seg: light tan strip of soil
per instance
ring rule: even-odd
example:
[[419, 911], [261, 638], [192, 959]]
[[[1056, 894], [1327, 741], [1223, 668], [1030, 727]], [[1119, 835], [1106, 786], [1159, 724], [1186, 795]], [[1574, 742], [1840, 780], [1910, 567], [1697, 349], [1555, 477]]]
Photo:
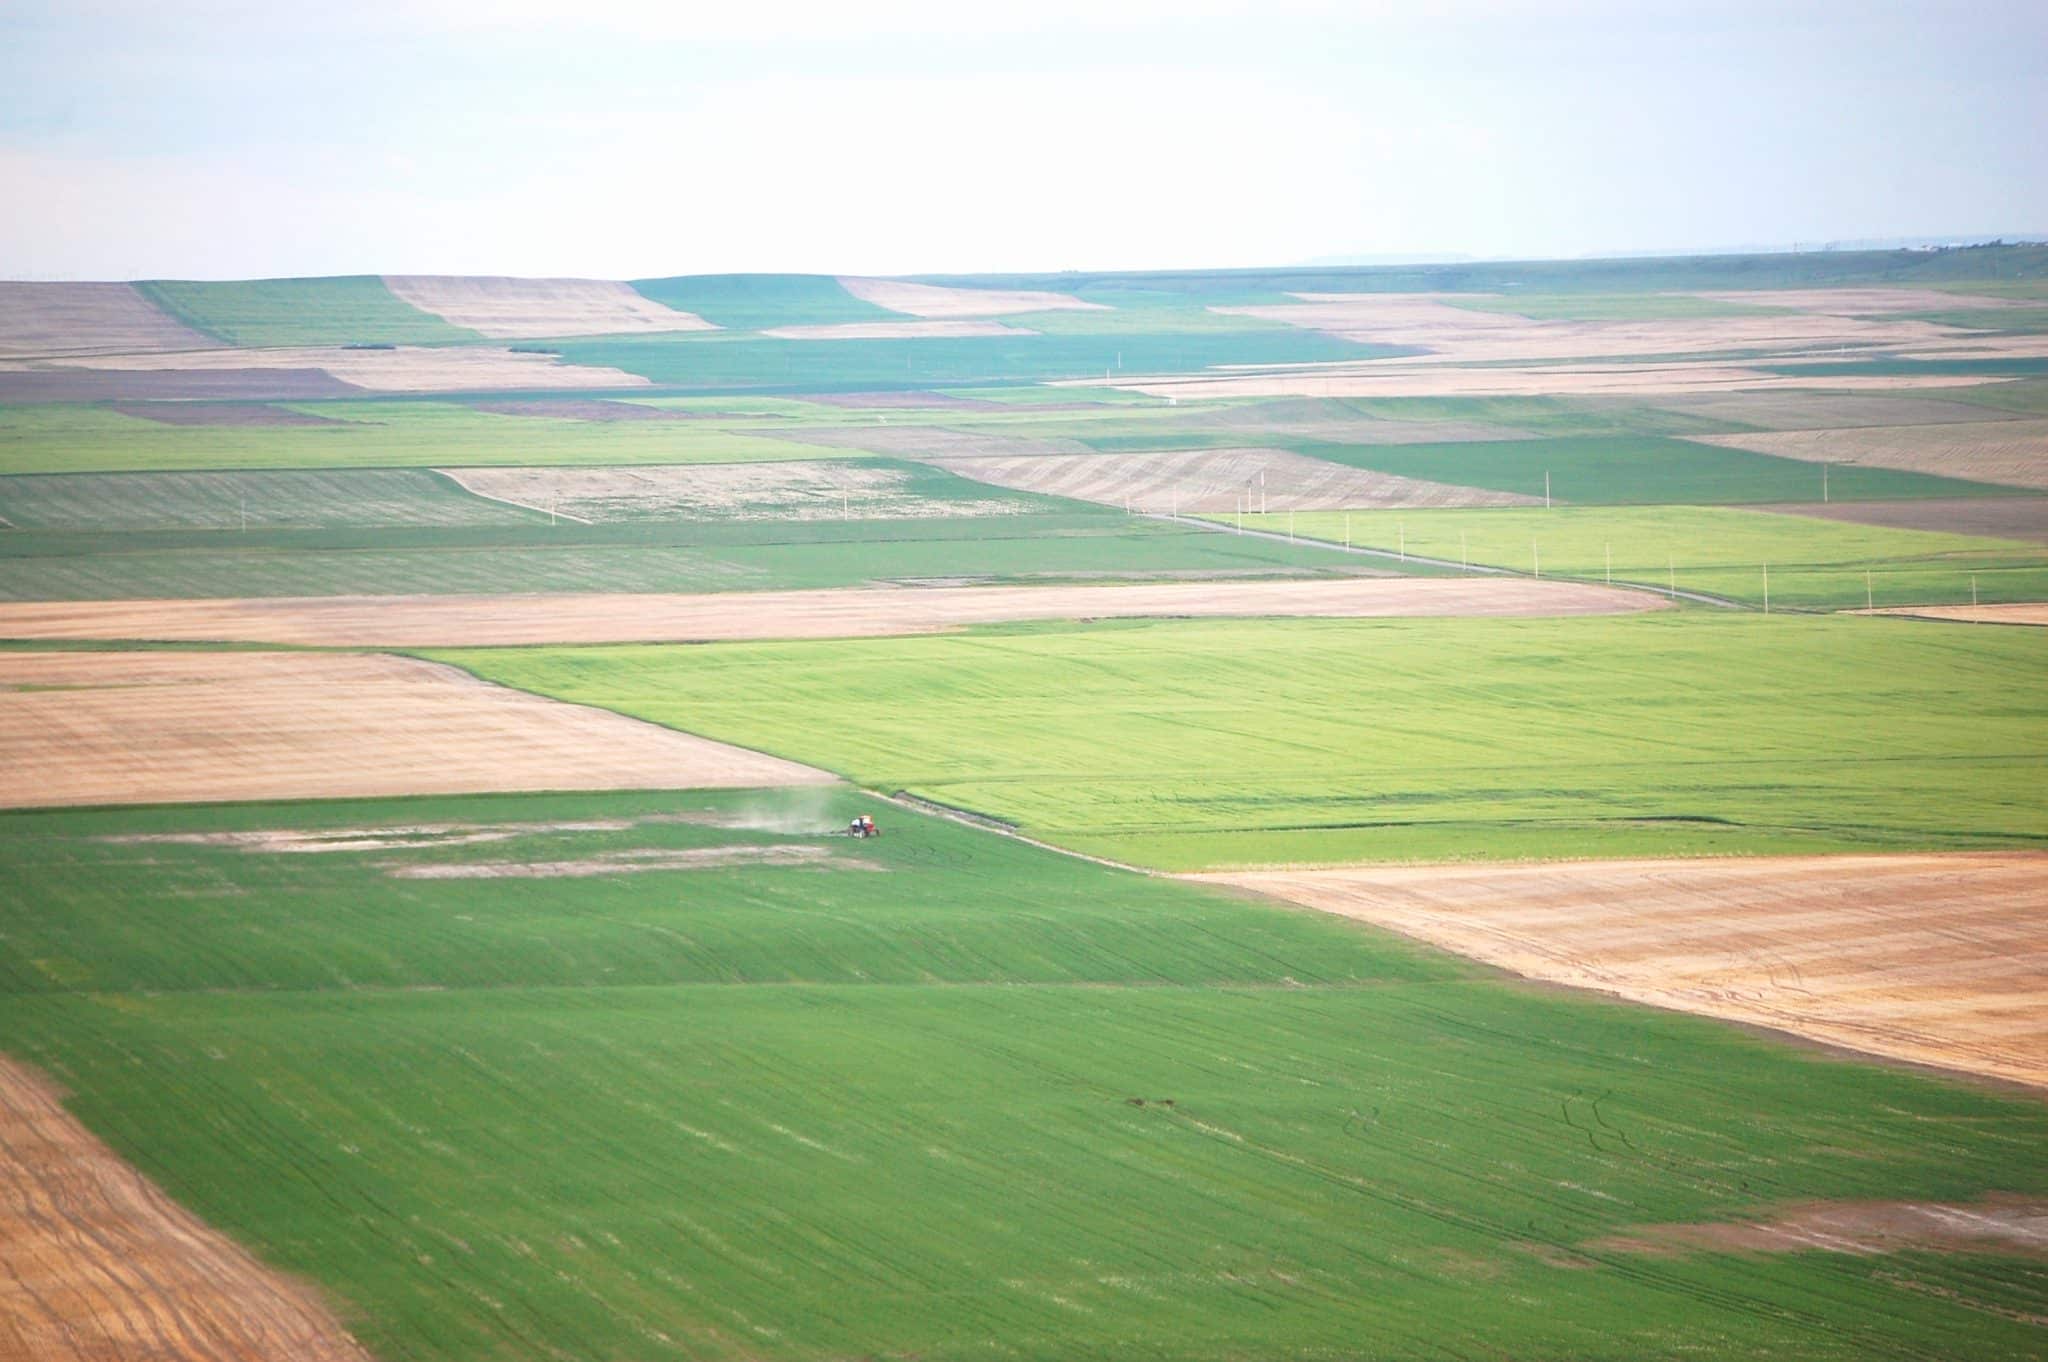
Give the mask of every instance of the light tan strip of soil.
[[491, 338], [503, 339], [689, 331], [717, 329], [698, 315], [669, 308], [643, 296], [623, 282], [584, 279], [445, 276], [384, 276], [383, 282], [395, 296], [414, 307]]
[[[1667, 607], [1662, 596], [1589, 584], [1496, 577], [1171, 582], [1090, 586], [894, 587], [691, 595], [568, 594], [0, 603], [0, 638], [232, 641], [349, 647], [475, 646], [610, 642], [695, 642], [919, 634], [1002, 621], [1106, 618], [1270, 616], [1356, 618], [1431, 616], [1555, 616], [1626, 613]], [[5, 654], [0, 654], [0, 685], [8, 674]]]
[[217, 348], [220, 342], [189, 329], [155, 307], [131, 285], [124, 283], [7, 282], [0, 282], [0, 356], [49, 356], [110, 352]]
[[970, 318], [1058, 310], [1107, 310], [1104, 305], [1085, 302], [1069, 295], [1044, 291], [980, 289], [960, 288], [864, 277], [841, 277], [838, 282], [853, 296], [889, 310], [924, 318]]
[[1885, 427], [1860, 427], [1698, 437], [1702, 442], [1815, 462], [1862, 464], [2007, 485], [2048, 489], [2048, 420], [1990, 420], [1985, 422]]
[[1636, 1001], [1776, 1028], [1867, 1053], [2048, 1086], [2048, 856], [2037, 852], [1627, 861], [1530, 865], [1357, 868], [1214, 873], [1191, 878], [1230, 884], [1370, 922], [1534, 978], [1610, 992]]
[[1006, 326], [998, 322], [961, 319], [893, 321], [793, 325], [768, 329], [761, 334], [781, 339], [824, 340], [950, 338], [1029, 335], [1034, 333], [1025, 328]]
[[1815, 365], [1796, 378], [1730, 365], [1633, 365], [1458, 368], [1450, 365], [1380, 361], [1361, 364], [1265, 369], [1256, 372], [1057, 381], [1053, 386], [1082, 388], [1108, 386], [1160, 397], [1191, 400], [1208, 398], [1600, 395], [1698, 394], [1769, 390], [1894, 391], [1984, 386], [1984, 377], [1964, 374], [1864, 375], [1832, 374], [1827, 366]]
[[490, 685], [451, 667], [398, 657], [245, 652], [61, 653], [0, 652], [0, 807], [388, 796], [530, 790], [761, 787], [831, 782], [826, 772], [613, 714]]
[[1976, 606], [1944, 606], [1890, 607], [1869, 611], [1853, 612], [1859, 614], [1896, 615], [1932, 619], [1979, 623], [2040, 626], [2048, 625], [2048, 602], [1991, 604]]
[[88, 1132], [61, 1104], [53, 1087], [25, 1065], [0, 1057], [0, 1356], [32, 1362], [369, 1362], [369, 1356], [310, 1291], [263, 1266], [237, 1245], [190, 1214]]
[[[341, 381], [369, 390], [394, 392], [620, 388], [648, 386], [648, 379], [613, 368], [565, 364], [558, 356], [482, 346], [424, 347], [399, 346], [389, 350], [306, 347], [193, 351], [176, 353], [83, 355], [49, 363], [49, 367], [120, 371], [173, 371], [322, 370]], [[29, 361], [0, 360], [0, 370], [19, 370], [38, 367]]]

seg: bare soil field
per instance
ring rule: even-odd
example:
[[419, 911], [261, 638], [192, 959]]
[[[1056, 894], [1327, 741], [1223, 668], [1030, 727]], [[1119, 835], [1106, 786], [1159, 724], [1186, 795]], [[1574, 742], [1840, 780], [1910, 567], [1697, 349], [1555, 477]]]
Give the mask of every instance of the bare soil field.
[[1994, 309], [2026, 305], [2015, 300], [1955, 293], [1931, 289], [1895, 288], [1835, 288], [1831, 289], [1700, 292], [1691, 296], [1744, 305], [1793, 309], [1798, 311], [1839, 316], [1863, 316], [1905, 312], [1931, 312], [1973, 308]]
[[[123, 373], [215, 373], [226, 370], [246, 375], [272, 370], [317, 370], [355, 388], [388, 392], [462, 391], [498, 389], [645, 387], [647, 379], [612, 368], [564, 364], [554, 355], [485, 347], [431, 347], [401, 346], [390, 349], [319, 347], [194, 351], [177, 353], [76, 356], [29, 371], [45, 373], [81, 369]], [[281, 394], [246, 377], [240, 386], [219, 395], [274, 398]], [[30, 369], [21, 361], [0, 361], [0, 386], [8, 375]], [[109, 396], [141, 397], [157, 395], [125, 383]]]
[[1211, 308], [1217, 312], [1288, 323], [1362, 342], [1423, 348], [1439, 361], [1470, 362], [1694, 354], [1703, 352], [1786, 351], [1936, 343], [1969, 333], [1923, 321], [1877, 320], [1808, 313], [1625, 321], [1545, 321], [1457, 306], [1443, 295], [1296, 294], [1299, 303]]
[[1894, 528], [1925, 530], [2048, 544], [2048, 498], [2012, 497], [1946, 498], [1873, 502], [1839, 502], [1759, 505], [1749, 509], [1809, 516], [1846, 522]]
[[0, 282], [0, 356], [24, 357], [153, 350], [205, 349], [218, 347], [221, 342], [188, 328], [161, 311], [128, 283], [9, 282]]
[[1775, 1028], [1872, 1054], [2037, 1085], [2048, 1083], [2048, 854], [1974, 853], [1267, 871], [1197, 875], [1376, 924], [1537, 979], [1604, 991], [1641, 1002]]
[[369, 1362], [369, 1357], [311, 1291], [264, 1267], [234, 1243], [187, 1212], [86, 1130], [62, 1105], [57, 1090], [28, 1067], [0, 1057], [0, 1357], [27, 1362]]
[[511, 467], [438, 470], [476, 495], [529, 508], [551, 510], [583, 522], [662, 519], [762, 520], [893, 519], [1016, 514], [1025, 509], [1020, 501], [999, 499], [945, 500], [923, 497], [909, 491], [910, 477], [906, 470], [855, 460], [820, 460], [731, 465], [551, 467]]
[[882, 321], [790, 325], [765, 330], [760, 334], [781, 339], [810, 340], [833, 340], [953, 338], [1036, 334], [1024, 328], [1007, 326], [993, 321], [965, 319], [934, 319], [930, 320]]
[[1202, 412], [1189, 418], [1191, 427], [1218, 432], [1243, 432], [1255, 436], [1280, 436], [1354, 444], [1381, 445], [1522, 439], [1531, 437], [1529, 432], [1510, 427], [1467, 421], [1413, 421], [1364, 416], [1334, 400], [1319, 398], [1291, 398]]
[[[986, 399], [962, 397], [931, 391], [876, 391], [807, 394], [803, 400], [811, 403], [853, 410], [921, 410], [1002, 411], [1014, 409], [1011, 404]], [[1095, 404], [1039, 404], [1034, 411], [1081, 409]]]
[[1975, 623], [2042, 626], [2048, 625], [2048, 602], [1990, 604], [1975, 606], [1936, 606], [1890, 607], [1854, 613], [1884, 614]]
[[1704, 442], [1815, 462], [1856, 463], [1999, 484], [2048, 489], [2048, 420], [2034, 419], [1901, 427], [1865, 427], [1696, 437]]
[[1088, 303], [1069, 295], [1046, 291], [969, 289], [873, 278], [841, 277], [838, 282], [853, 296], [888, 310], [923, 318], [972, 318], [1057, 310], [1108, 310], [1101, 304]]
[[681, 409], [656, 407], [636, 402], [605, 399], [562, 398], [558, 399], [536, 399], [474, 400], [465, 404], [473, 409], [490, 414], [601, 423], [699, 421], [707, 418], [703, 413]]
[[0, 807], [362, 797], [487, 791], [768, 786], [828, 782], [831, 776], [800, 765], [597, 710], [495, 687], [438, 664], [396, 657], [252, 652], [0, 652]]
[[789, 442], [882, 454], [893, 454], [918, 459], [1001, 457], [1056, 454], [1089, 454], [1090, 447], [1078, 440], [1062, 438], [1039, 438], [996, 433], [968, 432], [927, 425], [889, 425], [878, 419], [873, 424], [839, 427], [804, 428], [775, 432], [779, 438]]
[[1984, 422], [1995, 419], [2020, 419], [2017, 413], [2008, 415], [1970, 403], [1927, 398], [1856, 395], [1781, 390], [1758, 392], [1747, 391], [1680, 397], [1656, 403], [1662, 409], [1756, 427], [1767, 432], [1876, 426], [1904, 426]]
[[[416, 647], [641, 642], [682, 642], [884, 636], [934, 632], [985, 623], [1061, 619], [1266, 616], [1354, 618], [1439, 616], [1538, 617], [1624, 613], [1667, 608], [1666, 598], [1644, 592], [1562, 581], [1478, 576], [1161, 582], [1131, 585], [886, 587], [699, 595], [611, 594], [264, 598], [0, 603], [0, 637], [30, 640], [131, 640], [248, 642], [329, 647]], [[0, 653], [0, 685], [7, 685], [9, 659], [25, 655]]]
[[933, 460], [937, 465], [962, 476], [1004, 487], [1089, 501], [1153, 513], [1228, 513], [1239, 509], [1304, 510], [1535, 505], [1541, 499], [1373, 472], [1282, 450], [1255, 448], [1211, 448], [1181, 451]]
[[344, 424], [331, 418], [262, 403], [127, 402], [109, 403], [110, 408], [125, 415], [166, 425], [221, 427], [327, 426]]
[[643, 296], [622, 281], [450, 276], [383, 276], [383, 283], [395, 296], [414, 307], [492, 339], [508, 339], [708, 330], [716, 326], [693, 314], [672, 309]]

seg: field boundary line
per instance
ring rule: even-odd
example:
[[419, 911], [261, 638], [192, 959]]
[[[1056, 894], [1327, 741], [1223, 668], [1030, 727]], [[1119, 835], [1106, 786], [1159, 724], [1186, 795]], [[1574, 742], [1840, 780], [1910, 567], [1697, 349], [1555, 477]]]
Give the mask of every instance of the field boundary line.
[[466, 495], [547, 515], [552, 519], [557, 517], [583, 525], [595, 525], [595, 521], [550, 507], [541, 507], [509, 498], [481, 492], [469, 486], [452, 469], [433, 467], [426, 469], [430, 474], [445, 479]]
[[1177, 878], [1169, 873], [1129, 864], [1064, 847], [1029, 836], [1005, 820], [915, 795], [905, 790], [899, 790], [892, 794], [868, 789], [867, 793], [903, 808], [1016, 840], [1040, 849], [1112, 869], [1155, 878]]

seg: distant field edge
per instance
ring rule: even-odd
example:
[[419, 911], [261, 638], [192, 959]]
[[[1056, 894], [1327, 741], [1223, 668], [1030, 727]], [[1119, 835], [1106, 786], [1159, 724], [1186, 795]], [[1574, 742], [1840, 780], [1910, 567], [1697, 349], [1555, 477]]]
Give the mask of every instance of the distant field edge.
[[1230, 887], [1372, 924], [1540, 982], [1593, 990], [1635, 1002], [1752, 1025], [1880, 1059], [1976, 1076], [2048, 1094], [2048, 938], [2036, 926], [2048, 910], [2048, 851], [2007, 851], [1761, 856], [1205, 872], [1180, 877]]

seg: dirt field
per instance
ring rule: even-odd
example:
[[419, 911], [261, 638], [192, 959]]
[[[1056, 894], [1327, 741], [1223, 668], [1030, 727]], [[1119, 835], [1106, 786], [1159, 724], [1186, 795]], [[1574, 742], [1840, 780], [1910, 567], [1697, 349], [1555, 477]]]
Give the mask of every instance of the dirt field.
[[91, 1134], [62, 1107], [57, 1091], [30, 1068], [0, 1057], [0, 1357], [26, 1362], [369, 1362], [369, 1356], [310, 1291], [264, 1267], [231, 1241], [187, 1213]]
[[1899, 615], [1933, 619], [1993, 624], [2048, 626], [2048, 603], [2026, 603], [1988, 604], [1980, 606], [1942, 606], [1890, 607], [1856, 613]]
[[1816, 462], [1857, 463], [2006, 485], [2048, 489], [2048, 419], [1990, 421], [1932, 426], [1871, 427], [1697, 437], [1705, 442]]
[[220, 342], [190, 329], [163, 313], [127, 283], [64, 283], [0, 282], [0, 356], [48, 356], [111, 352], [216, 348]]
[[489, 338], [507, 339], [707, 330], [717, 327], [694, 314], [671, 309], [643, 296], [623, 282], [582, 279], [546, 279], [440, 276], [384, 276], [383, 282], [401, 301]]
[[822, 460], [733, 465], [601, 467], [517, 467], [439, 470], [476, 495], [529, 508], [549, 510], [581, 522], [663, 519], [761, 520], [892, 519], [1018, 514], [1022, 502], [994, 497], [965, 500], [937, 500], [908, 492], [909, 476], [903, 469], [854, 460]]
[[149, 372], [71, 368], [8, 369], [0, 362], [0, 402], [78, 402], [120, 399], [192, 400], [213, 399], [298, 400], [359, 396], [365, 391], [316, 368], [260, 368], [234, 367], [211, 370], [168, 370]]
[[1011, 336], [1035, 334], [1024, 328], [1007, 326], [997, 322], [965, 319], [902, 320], [783, 326], [766, 330], [762, 334], [773, 338], [804, 340], [833, 340], [947, 338], [990, 336]]
[[1842, 502], [1760, 505], [1749, 509], [1809, 516], [1867, 525], [1943, 532], [2048, 544], [2048, 498], [2016, 497], [1980, 497], [1868, 502]]
[[1069, 295], [1041, 291], [968, 289], [863, 277], [842, 277], [838, 281], [849, 293], [876, 306], [917, 317], [939, 319], [984, 317], [1057, 310], [1106, 310], [1103, 305], [1084, 302]]
[[[822, 393], [805, 394], [803, 400], [810, 403], [852, 410], [935, 410], [994, 411], [1015, 410], [1012, 404], [985, 399], [962, 397], [931, 391], [875, 391], [870, 392]], [[1034, 407], [1035, 411], [1084, 409], [1095, 404], [1044, 404]]]
[[1419, 347], [1440, 361], [1466, 362], [1670, 355], [1723, 351], [1802, 351], [1850, 346], [1934, 344], [1968, 333], [1926, 322], [1866, 319], [1807, 313], [1628, 321], [1539, 321], [1508, 313], [1485, 312], [1454, 305], [1475, 295], [1425, 295], [1296, 294], [1300, 303], [1212, 308], [1217, 312], [1288, 323], [1367, 343]]
[[2010, 415], [1969, 403], [1926, 398], [1855, 395], [1793, 391], [1743, 392], [1673, 398], [1655, 404], [1663, 409], [1755, 427], [1766, 432], [1875, 426], [1906, 426], [1959, 423], [1982, 423], [1995, 419], [2019, 419], [2016, 414]]
[[1404, 867], [1234, 873], [1202, 876], [1377, 924], [1537, 979], [1596, 989], [1643, 1002], [1791, 1031], [1830, 1044], [2037, 1085], [2048, 1080], [2048, 854], [1988, 853], [1605, 862], [1535, 865]]
[[[484, 347], [399, 347], [391, 349], [351, 349], [340, 347], [290, 347], [152, 354], [74, 356], [41, 372], [81, 369], [123, 374], [190, 373], [316, 370], [357, 388], [391, 392], [458, 391], [504, 389], [645, 387], [647, 379], [612, 368], [563, 365], [557, 356]], [[277, 397], [256, 378], [246, 377], [223, 396]], [[0, 392], [9, 373], [37, 372], [22, 361], [0, 361]], [[156, 395], [124, 384], [109, 396], [140, 397]]]
[[396, 657], [245, 652], [66, 653], [0, 652], [0, 807], [235, 800], [299, 799], [524, 790], [770, 786], [830, 781], [824, 772], [614, 715], [487, 685], [449, 667]]
[[1380, 445], [1522, 439], [1531, 437], [1529, 432], [1515, 428], [1468, 421], [1416, 421], [1364, 416], [1337, 401], [1320, 398], [1285, 398], [1277, 400], [1192, 413], [1186, 419], [1189, 428], [1225, 433], [1244, 432], [1248, 443], [1279, 436], [1354, 444]]
[[2017, 1196], [1995, 1196], [1973, 1203], [1822, 1201], [1790, 1206], [1772, 1218], [1746, 1222], [1681, 1222], [1641, 1226], [1593, 1241], [1588, 1247], [1661, 1255], [1701, 1251], [1754, 1254], [1817, 1251], [1853, 1254], [1879, 1254], [1905, 1251], [1972, 1252], [2048, 1257], [2048, 1200]]
[[[545, 595], [353, 597], [0, 603], [0, 638], [222, 641], [345, 647], [476, 646], [618, 642], [681, 642], [881, 636], [924, 633], [1000, 621], [1103, 618], [1281, 616], [1293, 617], [1550, 616], [1621, 613], [1666, 608], [1663, 596], [1579, 583], [1476, 576], [1471, 577], [1177, 582], [1086, 586], [889, 587], [702, 595], [553, 594]], [[15, 664], [0, 652], [0, 685]]]
[[1141, 453], [942, 459], [932, 461], [962, 476], [1003, 487], [1089, 501], [1153, 513], [1226, 513], [1241, 509], [1298, 510], [1525, 505], [1540, 504], [1540, 499], [1372, 472], [1282, 450], [1225, 448]]

